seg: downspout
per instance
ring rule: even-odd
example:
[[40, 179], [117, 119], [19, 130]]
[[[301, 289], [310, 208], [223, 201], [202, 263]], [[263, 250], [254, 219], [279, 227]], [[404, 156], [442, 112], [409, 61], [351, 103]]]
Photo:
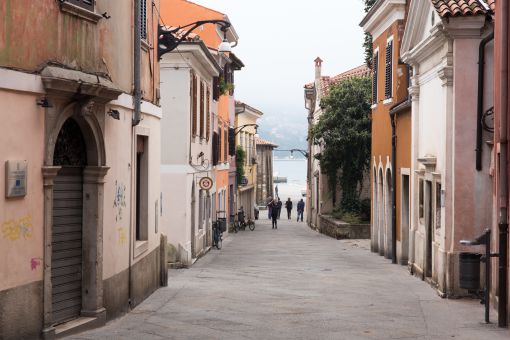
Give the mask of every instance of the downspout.
[[141, 13], [140, 0], [134, 0], [134, 50], [133, 57], [134, 55], [133, 64], [134, 88], [134, 115], [132, 123], [133, 126], [137, 126], [141, 120]]
[[396, 252], [397, 248], [396, 233], [396, 172], [396, 145], [397, 141], [396, 128], [396, 113], [390, 110], [390, 115], [392, 131], [392, 177], [392, 263], [395, 264], [397, 263], [397, 256]]
[[488, 43], [494, 39], [494, 34], [492, 31], [488, 36], [481, 40], [479, 47], [478, 77], [478, 85], [477, 108], [477, 114], [476, 137], [476, 170], [481, 172], [482, 168], [482, 121], [483, 113], [484, 91], [485, 62], [485, 48]]
[[499, 290], [498, 313], [498, 327], [508, 327], [507, 313], [508, 303], [508, 271], [507, 267], [508, 237], [508, 212], [507, 208], [508, 196], [508, 180], [507, 153], [508, 147], [507, 143], [508, 113], [508, 44], [508, 32], [509, 6], [508, 1], [501, 1], [499, 11], [501, 14], [501, 48], [500, 69], [501, 79], [500, 84], [497, 84], [501, 91], [500, 99], [500, 160], [499, 183], [500, 200], [499, 223], [499, 276], [498, 281]]

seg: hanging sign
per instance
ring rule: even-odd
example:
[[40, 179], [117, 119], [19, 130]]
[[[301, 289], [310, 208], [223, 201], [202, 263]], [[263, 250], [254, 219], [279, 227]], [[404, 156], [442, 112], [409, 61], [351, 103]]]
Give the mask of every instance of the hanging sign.
[[204, 177], [200, 179], [199, 184], [200, 188], [204, 190], [209, 190], [212, 188], [213, 184], [213, 180], [209, 177]]

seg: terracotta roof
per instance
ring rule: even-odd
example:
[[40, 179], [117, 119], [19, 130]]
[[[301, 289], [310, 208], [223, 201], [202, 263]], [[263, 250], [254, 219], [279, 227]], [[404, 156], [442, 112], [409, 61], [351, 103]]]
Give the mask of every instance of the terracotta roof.
[[[201, 41], [201, 39], [199, 35], [192, 32], [183, 40], [192, 42], [197, 41]], [[179, 39], [189, 31], [185, 29], [180, 29], [174, 34], [177, 39]], [[163, 29], [171, 31], [172, 30], [179, 28], [180, 27], [170, 26], [164, 26]]]
[[277, 145], [273, 143], [263, 139], [259, 137], [255, 137], [256, 146], [257, 145], [261, 145], [277, 147]]
[[[329, 93], [331, 86], [335, 85], [343, 80], [354, 77], [358, 77], [369, 76], [371, 75], [371, 70], [366, 65], [362, 65], [357, 67], [337, 75], [332, 77], [326, 76], [322, 76], [320, 82], [320, 86], [322, 90], [323, 95], [327, 95]], [[305, 85], [305, 89], [313, 89], [315, 83], [310, 83]]]
[[487, 2], [483, 2], [486, 0], [431, 0], [434, 6], [440, 17], [444, 18], [449, 17], [461, 16], [478, 15], [486, 15], [488, 12], [488, 6]]
[[495, 11], [496, 5], [496, 0], [489, 0], [487, 1], [488, 5], [492, 11]]

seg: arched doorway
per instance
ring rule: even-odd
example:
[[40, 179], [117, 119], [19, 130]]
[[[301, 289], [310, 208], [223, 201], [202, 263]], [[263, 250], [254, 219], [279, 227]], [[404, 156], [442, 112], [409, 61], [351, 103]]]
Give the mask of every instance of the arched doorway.
[[378, 225], [378, 233], [379, 231], [378, 240], [378, 250], [380, 255], [384, 254], [385, 247], [384, 240], [384, 215], [383, 192], [383, 174], [382, 169], [379, 169], [378, 181], [377, 186], [377, 193]]
[[390, 169], [387, 168], [385, 182], [386, 180], [385, 203], [385, 258], [392, 258], [392, 234], [393, 222], [392, 224], [393, 218], [393, 198], [392, 191], [393, 193], [392, 180], [392, 175]]
[[82, 309], [82, 292], [83, 252], [82, 248], [83, 228], [83, 172], [87, 162], [86, 144], [78, 123], [70, 117], [64, 123], [58, 135], [53, 158], [53, 164], [61, 167], [54, 180], [53, 195], [52, 257], [51, 279], [52, 287], [52, 302], [53, 322], [57, 324], [79, 317]]

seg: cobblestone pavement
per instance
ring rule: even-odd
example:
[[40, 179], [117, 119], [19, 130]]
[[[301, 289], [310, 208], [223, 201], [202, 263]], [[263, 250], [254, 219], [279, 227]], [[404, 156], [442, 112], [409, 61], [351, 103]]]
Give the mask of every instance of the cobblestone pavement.
[[441, 299], [426, 283], [408, 274], [405, 267], [393, 265], [387, 260], [370, 252], [367, 240], [338, 241], [311, 231], [305, 224], [281, 220], [278, 230], [272, 230], [267, 220], [257, 221], [256, 231], [248, 230], [228, 237], [220, 251], [212, 250], [190, 269], [170, 270], [169, 286], [160, 289], [130, 313], [102, 328], [73, 336], [73, 339], [375, 339], [510, 339], [510, 332], [483, 323], [483, 308], [478, 301], [466, 299], [456, 300]]

